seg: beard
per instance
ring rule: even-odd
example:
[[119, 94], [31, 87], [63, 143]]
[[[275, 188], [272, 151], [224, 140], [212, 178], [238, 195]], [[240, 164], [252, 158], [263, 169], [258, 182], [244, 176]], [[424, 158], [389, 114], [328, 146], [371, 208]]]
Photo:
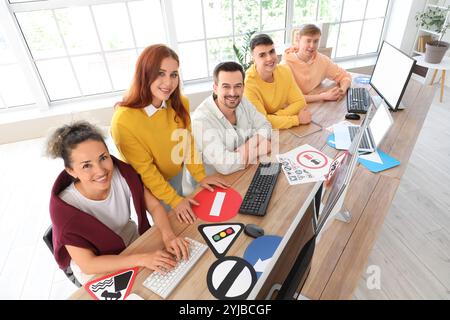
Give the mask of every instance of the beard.
[[[235, 109], [240, 104], [241, 98], [240, 96], [224, 96], [223, 102], [226, 107], [231, 109]], [[229, 99], [234, 99], [235, 102], [233, 103], [228, 100]]]

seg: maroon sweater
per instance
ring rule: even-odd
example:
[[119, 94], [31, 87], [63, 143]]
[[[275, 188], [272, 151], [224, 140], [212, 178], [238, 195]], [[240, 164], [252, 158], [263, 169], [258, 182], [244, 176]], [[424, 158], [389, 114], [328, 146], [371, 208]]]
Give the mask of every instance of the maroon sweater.
[[[70, 265], [71, 258], [64, 245], [69, 245], [89, 249], [97, 255], [118, 254], [126, 248], [122, 238], [97, 219], [89, 214], [78, 209], [68, 204], [58, 197], [59, 193], [69, 186], [73, 181], [72, 177], [65, 170], [60, 173], [55, 182], [51, 191], [50, 208], [50, 212], [53, 230], [53, 236], [54, 256], [60, 268], [64, 270]], [[131, 191], [132, 196], [138, 219], [138, 230], [141, 235], [151, 227], [146, 215], [146, 211], [143, 185], [138, 175], [131, 166], [111, 156], [114, 164], [126, 181]]]

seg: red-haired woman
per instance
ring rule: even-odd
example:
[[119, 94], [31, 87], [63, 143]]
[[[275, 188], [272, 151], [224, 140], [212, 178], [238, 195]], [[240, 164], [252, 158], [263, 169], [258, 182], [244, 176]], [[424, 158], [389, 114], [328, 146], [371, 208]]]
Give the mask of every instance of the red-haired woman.
[[188, 99], [181, 94], [179, 84], [179, 60], [177, 55], [173, 50], [162, 44], [157, 44], [146, 48], [138, 58], [132, 84], [122, 101], [117, 103], [111, 126], [112, 137], [122, 157], [139, 173], [144, 184], [157, 198], [163, 201], [174, 210], [180, 222], [191, 223], [196, 219], [190, 204], [199, 205], [195, 200], [188, 198], [183, 198], [181, 181], [183, 165], [185, 165], [190, 174], [202, 187], [212, 191], [212, 185], [223, 187], [229, 187], [224, 181], [216, 177], [206, 177], [204, 168], [199, 159], [191, 133], [191, 127]]

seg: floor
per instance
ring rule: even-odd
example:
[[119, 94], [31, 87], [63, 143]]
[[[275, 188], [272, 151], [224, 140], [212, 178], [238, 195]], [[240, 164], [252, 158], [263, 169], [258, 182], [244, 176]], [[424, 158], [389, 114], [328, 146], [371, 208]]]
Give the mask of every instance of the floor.
[[439, 103], [437, 92], [434, 100], [416, 144], [407, 169], [401, 181], [389, 213], [368, 261], [366, 270], [354, 295], [354, 299], [450, 299], [450, 183], [450, 113], [450, 95], [447, 88], [443, 103]]
[[[450, 94], [446, 93], [442, 104], [436, 98], [427, 118], [387, 219], [367, 264], [367, 273], [362, 276], [360, 284], [354, 295], [354, 299], [450, 299], [450, 188], [448, 183], [450, 173]], [[62, 165], [61, 160], [50, 160], [43, 156], [43, 138], [11, 144], [0, 145], [0, 254], [0, 299], [66, 299], [76, 288], [57, 267], [52, 255], [42, 240], [43, 233], [50, 224], [48, 209], [48, 202], [51, 186]]]

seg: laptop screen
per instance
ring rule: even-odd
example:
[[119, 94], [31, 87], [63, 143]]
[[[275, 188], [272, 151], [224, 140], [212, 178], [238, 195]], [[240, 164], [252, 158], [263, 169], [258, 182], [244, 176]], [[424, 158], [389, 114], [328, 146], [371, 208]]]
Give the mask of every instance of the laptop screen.
[[393, 120], [390, 114], [387, 106], [382, 102], [377, 109], [375, 114], [370, 122], [369, 126], [376, 148], [379, 144], [393, 123]]

